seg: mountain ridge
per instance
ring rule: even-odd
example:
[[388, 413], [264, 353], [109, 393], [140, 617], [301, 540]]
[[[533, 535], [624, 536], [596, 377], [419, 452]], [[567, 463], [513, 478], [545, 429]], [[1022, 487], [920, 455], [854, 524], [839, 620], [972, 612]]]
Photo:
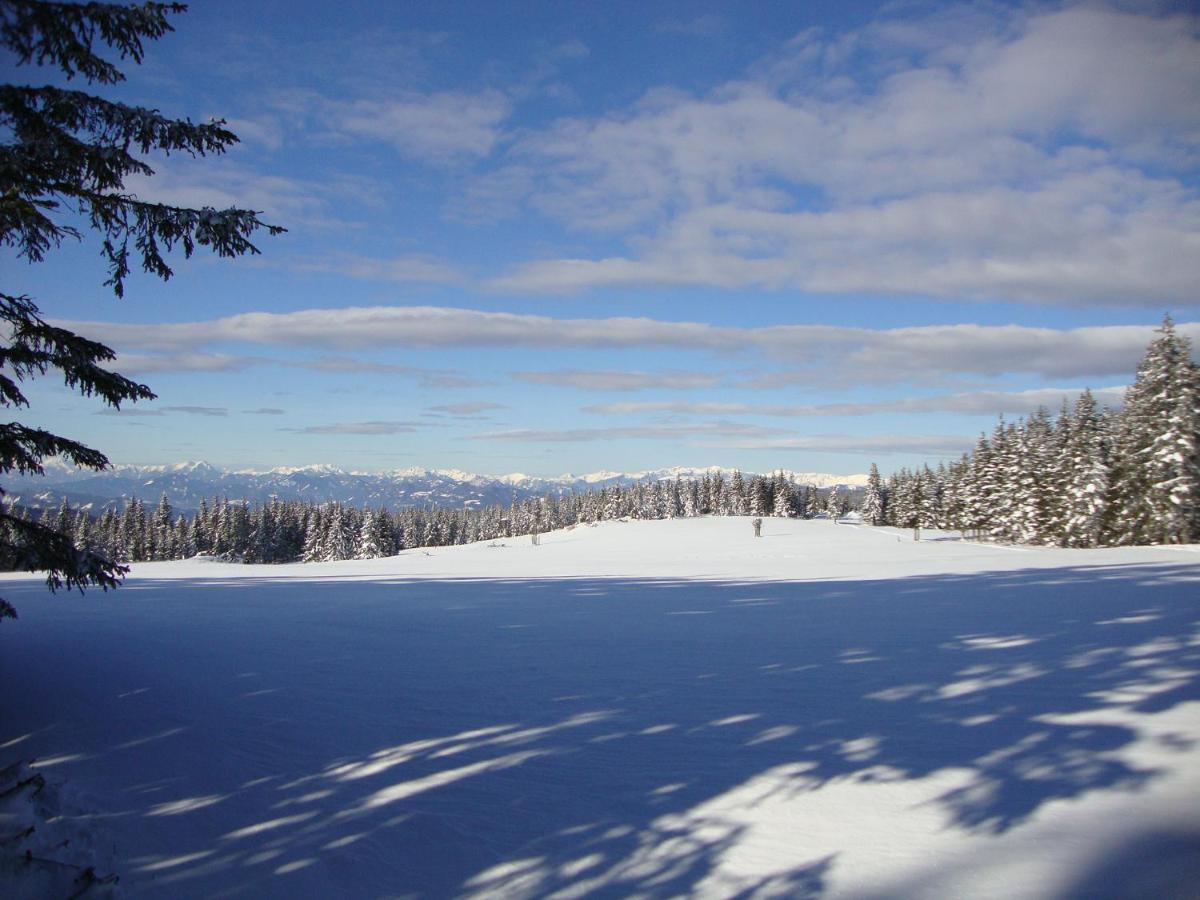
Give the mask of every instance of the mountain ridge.
[[[723, 467], [673, 467], [629, 473], [607, 471], [546, 477], [516, 473], [489, 475], [454, 469], [424, 469], [412, 467], [382, 472], [358, 472], [324, 464], [256, 469], [227, 469], [199, 461], [143, 466], [119, 463], [102, 472], [82, 470], [53, 459], [45, 467], [45, 475], [11, 477], [5, 490], [14, 502], [37, 509], [58, 506], [64, 497], [71, 503], [98, 513], [109, 507], [119, 508], [136, 496], [145, 503], [156, 503], [164, 493], [177, 512], [194, 512], [202, 499], [220, 496], [260, 503], [274, 496], [286, 500], [336, 501], [347, 504], [397, 508], [417, 505], [454, 507], [505, 504], [548, 493], [563, 494], [643, 482], [680, 479], [689, 480], [720, 474], [727, 479], [737, 470]], [[866, 474], [839, 475], [784, 470], [779, 470], [795, 484], [825, 489], [836, 485], [855, 489], [866, 484]], [[746, 478], [756, 473], [742, 472]]]

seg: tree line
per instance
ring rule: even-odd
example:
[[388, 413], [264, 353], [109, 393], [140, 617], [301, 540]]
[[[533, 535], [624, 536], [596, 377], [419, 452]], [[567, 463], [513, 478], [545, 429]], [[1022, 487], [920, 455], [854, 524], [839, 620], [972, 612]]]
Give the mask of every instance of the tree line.
[[[201, 554], [250, 563], [310, 562], [383, 557], [416, 547], [436, 547], [527, 536], [566, 527], [622, 518], [655, 519], [720, 515], [803, 517], [827, 511], [839, 516], [850, 509], [850, 497], [836, 488], [825, 491], [792, 483], [783, 473], [746, 477], [736, 470], [727, 480], [720, 472], [687, 481], [681, 479], [617, 486], [566, 495], [546, 495], [509, 504], [458, 509], [408, 507], [396, 510], [354, 506], [336, 502], [286, 501], [275, 498], [263, 503], [217, 498], [202, 501], [195, 515], [177, 515], [164, 494], [152, 509], [135, 497], [119, 512], [111, 508], [96, 518], [64, 501], [56, 511], [46, 510], [41, 523], [71, 536], [77, 549], [122, 562], [187, 559]], [[14, 561], [0, 558], [0, 567], [9, 568]]]
[[1168, 315], [1147, 349], [1120, 410], [1099, 409], [1092, 394], [1086, 390], [1054, 419], [1044, 408], [1018, 423], [1000, 420], [990, 436], [981, 435], [973, 451], [952, 464], [897, 472], [884, 481], [873, 464], [862, 506], [863, 519], [873, 524], [915, 528], [947, 528], [994, 540], [1073, 547], [1190, 543], [1200, 540], [1200, 370], [1191, 359], [1191, 341], [1177, 333]]

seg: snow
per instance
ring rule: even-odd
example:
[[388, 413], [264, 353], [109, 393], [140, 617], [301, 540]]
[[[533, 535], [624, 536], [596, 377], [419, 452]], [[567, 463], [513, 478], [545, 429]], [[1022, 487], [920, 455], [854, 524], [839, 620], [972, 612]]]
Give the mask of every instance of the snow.
[[[343, 475], [348, 473], [337, 467], [326, 464], [309, 464], [309, 465], [286, 467], [277, 467], [267, 470], [265, 474], [288, 475], [306, 474], [319, 475]], [[245, 470], [251, 473], [255, 470]]]
[[567, 473], [562, 475], [557, 480], [565, 482], [570, 482], [577, 481], [588, 484], [596, 484], [601, 482], [618, 480], [625, 477], [622, 473], [605, 470], [599, 471], [578, 476]]
[[535, 480], [531, 477], [523, 473], [512, 473], [504, 475], [497, 476], [496, 481], [506, 484], [515, 485], [519, 485], [528, 481]]
[[[22, 616], [0, 627], [0, 677], [5, 687], [0, 765], [33, 759], [53, 795], [71, 799], [40, 814], [132, 896], [694, 896], [967, 897], [1180, 896], [1200, 884], [1200, 546], [1075, 550], [966, 543], [947, 536], [819, 521], [766, 520], [757, 540], [747, 518], [613, 523], [471, 546], [408, 551], [390, 559], [286, 566], [242, 566], [207, 560], [137, 565], [118, 593], [46, 596], [39, 582], [7, 575], [2, 587]], [[20, 895], [8, 860], [0, 895]]]

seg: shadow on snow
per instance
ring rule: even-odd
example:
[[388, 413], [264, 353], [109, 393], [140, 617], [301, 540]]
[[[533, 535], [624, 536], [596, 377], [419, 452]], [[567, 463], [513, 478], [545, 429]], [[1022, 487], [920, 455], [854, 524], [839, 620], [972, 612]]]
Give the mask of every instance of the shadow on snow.
[[[276, 580], [133, 582], [112, 599], [22, 598], [23, 628], [6, 634], [0, 668], [18, 735], [0, 730], [0, 743], [59, 757], [124, 804], [108, 813], [126, 865], [121, 881], [140, 894], [186, 895], [299, 893], [545, 896], [556, 892], [667, 897], [705, 887], [726, 896], [820, 894], [835, 853], [764, 880], [718, 872], [718, 860], [744, 838], [744, 824], [722, 814], [721, 801], [756, 805], [815, 791], [832, 783], [919, 779], [949, 768], [967, 770], [968, 781], [936, 799], [948, 828], [1001, 834], [1049, 802], [1103, 789], [1135, 789], [1157, 776], [1111, 755], [1139, 737], [1127, 725], [1066, 722], [1071, 714], [1121, 709], [1153, 713], [1199, 697], [1195, 565], [1043, 569], [870, 581], [728, 582], [622, 579], [290, 581]], [[1196, 751], [1179, 735], [1179, 753]]]

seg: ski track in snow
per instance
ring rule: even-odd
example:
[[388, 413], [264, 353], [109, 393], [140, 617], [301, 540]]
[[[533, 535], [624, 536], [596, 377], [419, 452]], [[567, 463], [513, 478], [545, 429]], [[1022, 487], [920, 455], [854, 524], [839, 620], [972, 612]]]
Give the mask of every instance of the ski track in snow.
[[[407, 552], [385, 560], [282, 566], [240, 566], [201, 560], [137, 565], [119, 592], [48, 596], [38, 579], [2, 577], [22, 619], [0, 625], [0, 678], [6, 689], [0, 724], [0, 765], [33, 759], [52, 790], [71, 793], [50, 823], [121, 875], [120, 892], [133, 897], [555, 897], [600, 896], [1061, 897], [1194, 895], [1200, 880], [1200, 548], [1016, 549], [821, 521], [767, 520], [757, 541], [746, 518], [606, 523], [495, 543]], [[32, 884], [0, 866], [0, 895], [15, 896]], [[12, 823], [26, 823], [32, 813], [11, 799]]]

